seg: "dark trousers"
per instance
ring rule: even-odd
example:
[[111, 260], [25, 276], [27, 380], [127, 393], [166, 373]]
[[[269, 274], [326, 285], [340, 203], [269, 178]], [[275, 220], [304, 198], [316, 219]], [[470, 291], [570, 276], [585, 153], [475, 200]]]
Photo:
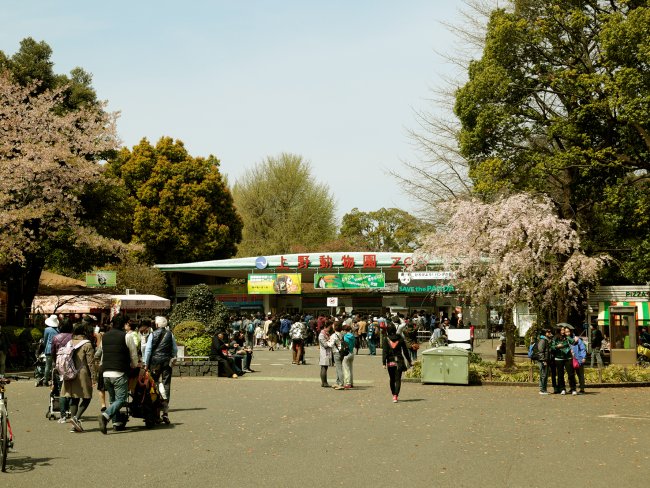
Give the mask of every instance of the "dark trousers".
[[566, 390], [566, 386], [565, 379], [564, 375], [567, 361], [565, 360], [561, 360], [555, 359], [554, 362], [555, 366], [556, 380], [556, 394], [563, 390]]
[[558, 365], [559, 372], [558, 370], [560, 385], [560, 390], [565, 390], [566, 386], [564, 378], [565, 371], [569, 380], [569, 386], [571, 391], [576, 391], [576, 384], [575, 371], [572, 364], [572, 359], [561, 361], [562, 365], [562, 368], [559, 368], [558, 362], [556, 359], [556, 365]]
[[389, 366], [387, 368], [389, 376], [390, 385], [391, 391], [393, 395], [399, 395], [401, 387], [401, 383], [402, 371], [398, 366]]
[[576, 369], [572, 367], [572, 361], [566, 361], [571, 366], [572, 372], [569, 378], [572, 383], [571, 390], [574, 391], [576, 390], [576, 375], [577, 375], [580, 391], [584, 391], [585, 387], [584, 372], [584, 365], [582, 365]]

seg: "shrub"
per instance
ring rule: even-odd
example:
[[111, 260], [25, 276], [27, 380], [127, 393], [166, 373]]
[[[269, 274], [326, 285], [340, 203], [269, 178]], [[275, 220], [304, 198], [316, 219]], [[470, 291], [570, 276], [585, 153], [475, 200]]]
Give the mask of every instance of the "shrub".
[[185, 356], [209, 356], [211, 347], [212, 339], [211, 337], [205, 335], [198, 337], [190, 338], [184, 341], [185, 349]]
[[218, 329], [224, 329], [228, 326], [229, 313], [228, 309], [220, 302], [216, 300], [213, 294], [207, 285], [201, 284], [191, 288], [188, 298], [174, 307], [169, 317], [170, 326], [175, 333], [176, 328], [181, 322], [190, 321], [200, 322], [205, 326], [205, 330], [208, 335], [214, 335]]
[[407, 371], [405, 376], [408, 378], [421, 378], [421, 370], [422, 366], [421, 361], [418, 360], [413, 363], [413, 367], [409, 370]]
[[43, 331], [35, 327], [31, 328], [30, 332], [33, 342], [38, 342], [43, 336]]
[[206, 335], [206, 331], [205, 327], [202, 322], [194, 321], [183, 321], [177, 325], [174, 329], [174, 334], [178, 342], [185, 344], [187, 340]]

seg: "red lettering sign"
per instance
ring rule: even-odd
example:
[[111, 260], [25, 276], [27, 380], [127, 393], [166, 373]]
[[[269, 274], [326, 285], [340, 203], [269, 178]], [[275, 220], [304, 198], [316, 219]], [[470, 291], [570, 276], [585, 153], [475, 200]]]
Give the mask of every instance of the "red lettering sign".
[[333, 266], [333, 262], [332, 258], [328, 255], [321, 255], [319, 258], [319, 268], [332, 268]]
[[354, 257], [348, 255], [344, 255], [342, 258], [342, 264], [344, 268], [352, 268], [355, 266], [355, 262]]
[[391, 268], [401, 268], [401, 257], [393, 257], [391, 258], [393, 262], [392, 263]]
[[309, 256], [307, 255], [299, 255], [298, 258], [298, 268], [300, 269], [304, 269], [308, 268], [310, 263]]
[[286, 266], [286, 257], [285, 259], [283, 255], [281, 257], [280, 264], [277, 268], [276, 266], [276, 270], [286, 270], [290, 269]]
[[363, 255], [363, 268], [376, 268], [377, 266], [376, 255], [372, 254], [374, 255]]

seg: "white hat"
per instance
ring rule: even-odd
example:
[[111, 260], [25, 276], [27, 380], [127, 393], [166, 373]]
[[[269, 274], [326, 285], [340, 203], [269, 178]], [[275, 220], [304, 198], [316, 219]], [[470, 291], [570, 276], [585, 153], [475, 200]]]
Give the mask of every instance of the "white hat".
[[55, 328], [58, 328], [59, 324], [59, 321], [57, 316], [53, 314], [45, 320], [45, 324], [48, 326]]
[[156, 315], [155, 320], [156, 327], [160, 328], [161, 327], [167, 327], [168, 323], [167, 319], [165, 317], [161, 316], [157, 316]]

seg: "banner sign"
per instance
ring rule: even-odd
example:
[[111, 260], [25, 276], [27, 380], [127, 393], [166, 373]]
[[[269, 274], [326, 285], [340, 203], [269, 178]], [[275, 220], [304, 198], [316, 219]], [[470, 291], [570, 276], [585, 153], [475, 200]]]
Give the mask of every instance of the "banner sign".
[[398, 272], [398, 278], [399, 282], [407, 286], [413, 280], [419, 281], [440, 280], [451, 280], [455, 278], [455, 272], [451, 271], [426, 271], [424, 272]]
[[302, 290], [301, 285], [301, 274], [248, 274], [248, 294], [301, 294]]
[[116, 271], [95, 271], [91, 272], [86, 272], [86, 287], [116, 287]]
[[369, 289], [384, 288], [385, 284], [385, 273], [342, 273], [324, 274], [316, 273], [314, 276], [314, 287], [318, 289]]
[[421, 293], [425, 294], [438, 293], [454, 293], [456, 290], [453, 284], [439, 285], [434, 285], [429, 282], [422, 280], [424, 281], [411, 281], [408, 285], [404, 285], [399, 283], [398, 287], [398, 291], [404, 293]]

